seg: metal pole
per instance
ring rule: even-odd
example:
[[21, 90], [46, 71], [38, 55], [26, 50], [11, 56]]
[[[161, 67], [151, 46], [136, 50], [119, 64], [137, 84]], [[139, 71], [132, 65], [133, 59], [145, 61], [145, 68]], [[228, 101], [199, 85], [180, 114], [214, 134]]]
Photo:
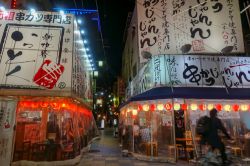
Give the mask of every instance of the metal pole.
[[134, 118], [132, 116], [132, 146], [133, 144], [132, 148], [133, 154], [134, 152], [134, 146], [135, 148], [134, 141]]

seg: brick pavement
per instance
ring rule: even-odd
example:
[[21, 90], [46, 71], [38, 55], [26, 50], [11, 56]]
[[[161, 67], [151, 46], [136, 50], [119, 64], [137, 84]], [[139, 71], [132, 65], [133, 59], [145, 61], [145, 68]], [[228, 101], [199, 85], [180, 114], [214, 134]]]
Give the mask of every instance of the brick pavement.
[[[121, 154], [121, 148], [120, 150], [118, 139], [113, 137], [113, 132], [111, 129], [101, 130], [101, 139], [97, 141], [93, 144], [92, 145], [90, 149], [90, 152], [83, 154], [81, 161], [78, 165], [79, 166], [170, 166], [175, 164], [163, 163], [150, 162], [140, 161], [135, 159], [131, 156], [127, 157], [123, 157]], [[187, 163], [178, 163], [177, 166], [182, 166], [187, 165]]]

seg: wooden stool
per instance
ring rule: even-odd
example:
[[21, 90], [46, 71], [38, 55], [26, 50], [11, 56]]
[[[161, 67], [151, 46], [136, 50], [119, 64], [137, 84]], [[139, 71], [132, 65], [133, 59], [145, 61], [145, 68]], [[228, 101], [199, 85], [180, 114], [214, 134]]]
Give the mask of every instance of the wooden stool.
[[231, 148], [233, 155], [237, 156], [242, 157], [242, 149], [239, 147], [231, 147]]
[[171, 145], [169, 145], [168, 148], [168, 155], [171, 156], [175, 156], [175, 148], [176, 150], [175, 146]]
[[147, 156], [151, 156], [151, 145], [153, 149], [153, 156], [158, 156], [158, 146], [157, 142], [154, 142], [150, 143], [146, 143], [146, 154]]

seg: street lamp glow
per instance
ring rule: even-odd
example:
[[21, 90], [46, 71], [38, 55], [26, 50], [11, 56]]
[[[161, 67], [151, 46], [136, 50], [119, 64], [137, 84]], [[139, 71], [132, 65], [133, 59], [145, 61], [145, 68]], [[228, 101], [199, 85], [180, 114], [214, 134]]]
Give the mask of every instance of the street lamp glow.
[[98, 71], [94, 71], [94, 76], [97, 77], [98, 77], [99, 74]]
[[103, 66], [103, 61], [98, 61], [98, 66], [101, 67]]
[[86, 32], [83, 30], [81, 30], [81, 34], [84, 34]]
[[82, 41], [84, 42], [85, 45], [87, 42], [87, 40]]
[[89, 51], [89, 48], [86, 48], [86, 51]]
[[81, 24], [83, 22], [81, 21], [83, 20], [79, 19], [77, 20], [78, 24]]

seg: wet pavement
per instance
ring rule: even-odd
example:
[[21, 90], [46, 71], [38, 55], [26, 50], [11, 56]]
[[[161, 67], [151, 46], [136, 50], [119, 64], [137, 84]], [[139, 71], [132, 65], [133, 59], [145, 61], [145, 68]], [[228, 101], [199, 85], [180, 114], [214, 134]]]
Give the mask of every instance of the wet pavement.
[[150, 162], [140, 161], [132, 157], [123, 157], [121, 153], [121, 149], [119, 146], [118, 138], [113, 137], [113, 129], [104, 129], [106, 130], [101, 130], [101, 139], [96, 141], [95, 142], [91, 147], [88, 153], [85, 153], [82, 158], [80, 164], [79, 162], [78, 166], [171, 166], [175, 165], [182, 166], [187, 165], [187, 163], [182, 163], [174, 164], [164, 163]]

